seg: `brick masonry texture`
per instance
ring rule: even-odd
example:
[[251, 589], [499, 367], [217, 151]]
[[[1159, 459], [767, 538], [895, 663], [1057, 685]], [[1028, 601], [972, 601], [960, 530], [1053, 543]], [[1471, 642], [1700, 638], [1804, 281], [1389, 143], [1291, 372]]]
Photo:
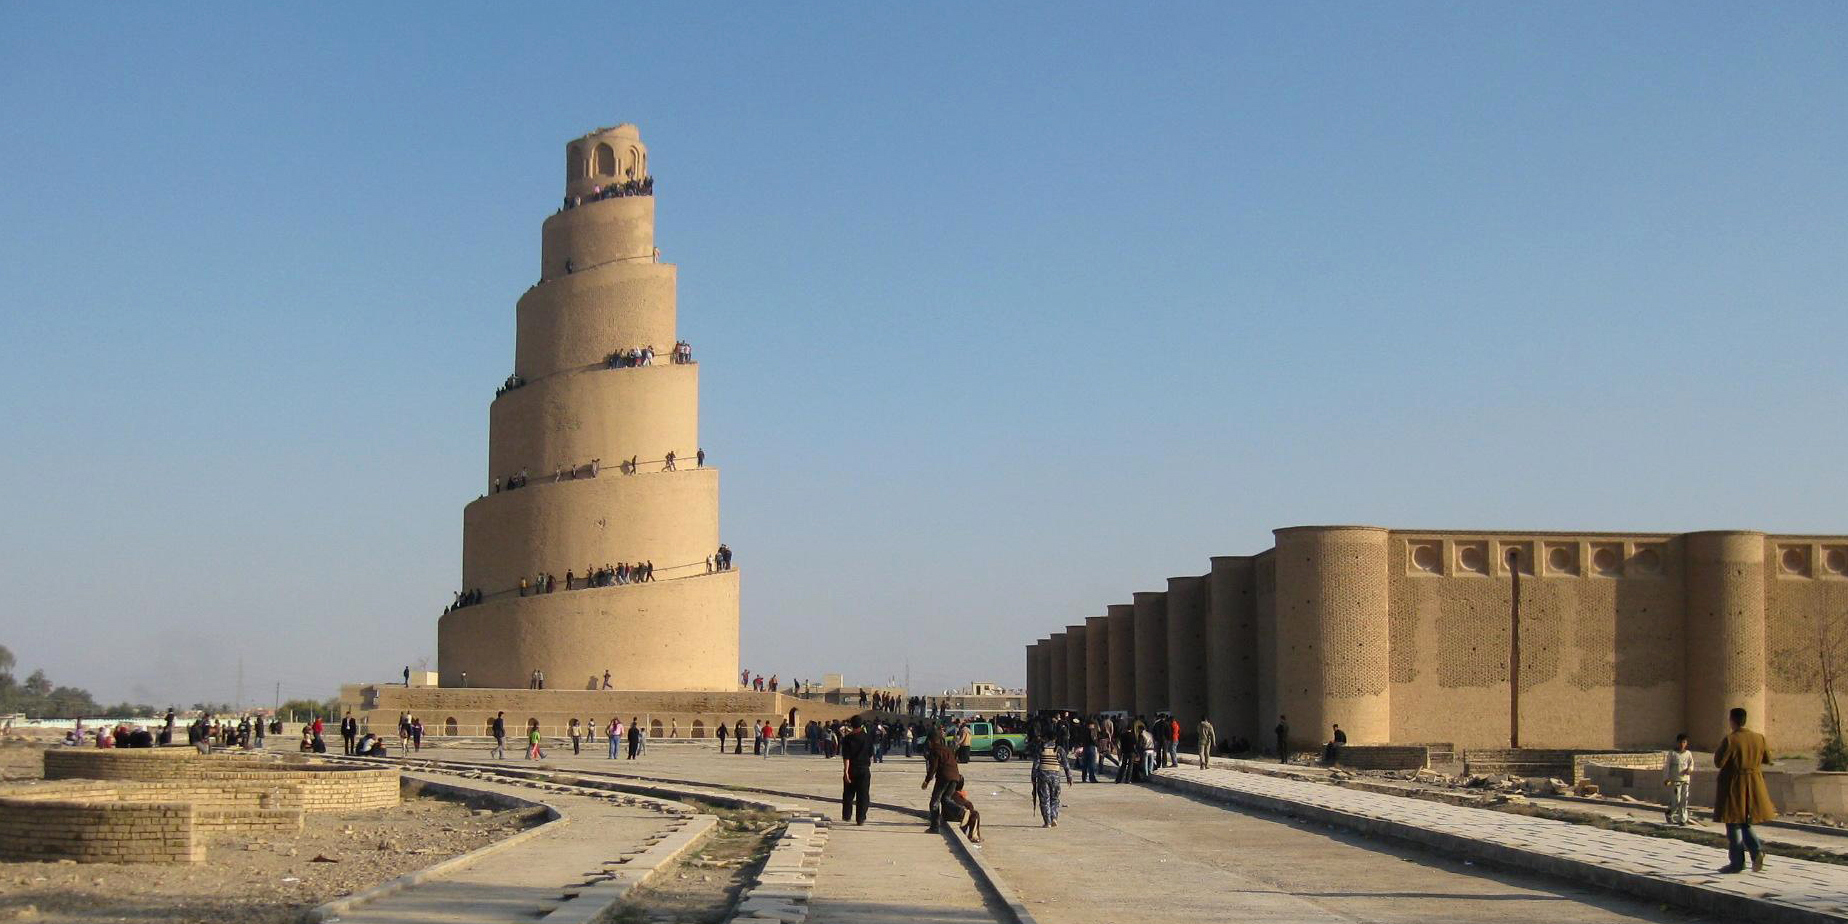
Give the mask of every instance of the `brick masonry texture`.
[[210, 836], [266, 831], [300, 832], [304, 813], [392, 807], [400, 803], [399, 773], [394, 770], [357, 769], [237, 754], [203, 755], [190, 748], [132, 749], [61, 748], [44, 752], [46, 782], [0, 786], [0, 858], [15, 860], [73, 859], [82, 862], [202, 862]]
[[[1821, 712], [1816, 633], [1848, 612], [1848, 537], [1783, 535], [1736, 531], [1677, 534], [1406, 530], [1359, 526], [1312, 526], [1278, 529], [1275, 547], [1255, 555], [1213, 557], [1205, 594], [1204, 667], [1200, 681], [1171, 676], [1172, 593], [1135, 593], [1136, 607], [1110, 607], [1109, 638], [1156, 650], [1106, 651], [1108, 707], [1147, 713], [1203, 701], [1222, 739], [1239, 734], [1267, 749], [1279, 714], [1288, 714], [1294, 750], [1316, 748], [1339, 722], [1353, 745], [1450, 741], [1463, 750], [1508, 746], [1513, 569], [1521, 573], [1521, 745], [1549, 749], [1655, 749], [1688, 732], [1697, 748], [1711, 748], [1725, 731], [1725, 710], [1742, 705], [1779, 752], [1815, 748]], [[1034, 685], [1049, 696], [1088, 679], [1064, 675], [1093, 668], [1039, 661]], [[1044, 657], [1045, 641], [1028, 652]], [[1033, 707], [1070, 705], [1040, 700]]]

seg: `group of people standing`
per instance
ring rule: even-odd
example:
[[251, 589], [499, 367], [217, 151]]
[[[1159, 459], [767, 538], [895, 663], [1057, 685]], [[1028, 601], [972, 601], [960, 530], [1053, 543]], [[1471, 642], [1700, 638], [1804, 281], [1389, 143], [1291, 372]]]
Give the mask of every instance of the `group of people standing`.
[[[631, 368], [652, 366], [656, 351], [652, 344], [640, 347], [633, 347], [615, 350], [607, 356], [605, 362], [607, 368]], [[689, 364], [693, 363], [690, 344], [685, 341], [677, 341], [670, 354], [670, 363], [675, 364]]]
[[478, 588], [455, 592], [453, 602], [444, 609], [444, 614], [468, 606], [480, 603], [483, 598], [482, 591]]
[[[588, 566], [582, 577], [570, 569], [562, 579], [550, 572], [540, 572], [531, 576], [521, 576], [515, 590], [519, 597], [543, 595], [563, 590], [577, 590], [653, 582], [658, 580], [652, 560], [607, 564], [600, 567]], [[443, 609], [444, 614], [483, 602], [486, 593], [479, 588], [454, 592], [452, 602]], [[730, 570], [732, 566], [732, 552], [727, 545], [721, 544], [717, 551], [705, 559], [706, 574]], [[699, 566], [697, 562], [688, 565], [668, 566], [664, 570]]]
[[653, 176], [644, 177], [628, 179], [620, 183], [593, 186], [593, 193], [588, 196], [577, 195], [564, 198], [561, 211], [577, 207], [588, 201], [598, 201], [606, 199], [636, 196], [653, 195]]

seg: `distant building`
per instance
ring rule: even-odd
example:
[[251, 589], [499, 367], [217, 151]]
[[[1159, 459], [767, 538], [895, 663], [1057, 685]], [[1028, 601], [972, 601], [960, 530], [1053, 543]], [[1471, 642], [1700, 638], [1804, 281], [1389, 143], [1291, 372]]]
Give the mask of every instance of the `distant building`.
[[971, 682], [965, 688], [946, 691], [937, 698], [947, 716], [990, 716], [1006, 714], [1024, 714], [1027, 707], [1027, 695], [1025, 689], [1011, 688], [989, 682]]

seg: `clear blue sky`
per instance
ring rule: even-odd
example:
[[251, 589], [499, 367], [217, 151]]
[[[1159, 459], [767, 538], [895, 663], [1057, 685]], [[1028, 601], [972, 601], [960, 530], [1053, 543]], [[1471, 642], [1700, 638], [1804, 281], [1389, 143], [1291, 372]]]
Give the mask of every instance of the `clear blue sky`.
[[461, 508], [485, 483], [487, 403], [512, 364], [514, 300], [536, 278], [540, 223], [560, 196], [562, 143], [600, 124], [639, 123], [659, 182], [659, 245], [681, 271], [681, 328], [702, 359], [704, 444], [724, 470], [724, 533], [744, 571], [744, 666], [788, 676], [911, 674], [917, 688], [1024, 679], [1023, 644], [1224, 555], [1267, 548], [1273, 526], [1332, 521], [1434, 527], [1847, 532], [1843, 294], [1848, 291], [1848, 6], [1677, 4], [938, 5], [916, 12], [857, 6], [489, 6], [278, 8], [10, 3], [0, 8], [0, 419], [0, 638], [22, 662], [109, 699], [230, 699], [241, 655], [249, 698], [331, 695], [340, 680], [381, 679], [435, 651], [435, 618], [459, 581]]

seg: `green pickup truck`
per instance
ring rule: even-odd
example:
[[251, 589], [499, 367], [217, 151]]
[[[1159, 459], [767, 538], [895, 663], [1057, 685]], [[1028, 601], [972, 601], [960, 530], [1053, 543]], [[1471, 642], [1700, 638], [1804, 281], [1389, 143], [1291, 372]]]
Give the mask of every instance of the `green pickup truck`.
[[994, 760], [1001, 762], [1009, 761], [1015, 754], [1022, 753], [1026, 746], [1026, 735], [998, 732], [991, 722], [970, 722], [969, 727], [972, 733], [971, 754], [991, 754]]

